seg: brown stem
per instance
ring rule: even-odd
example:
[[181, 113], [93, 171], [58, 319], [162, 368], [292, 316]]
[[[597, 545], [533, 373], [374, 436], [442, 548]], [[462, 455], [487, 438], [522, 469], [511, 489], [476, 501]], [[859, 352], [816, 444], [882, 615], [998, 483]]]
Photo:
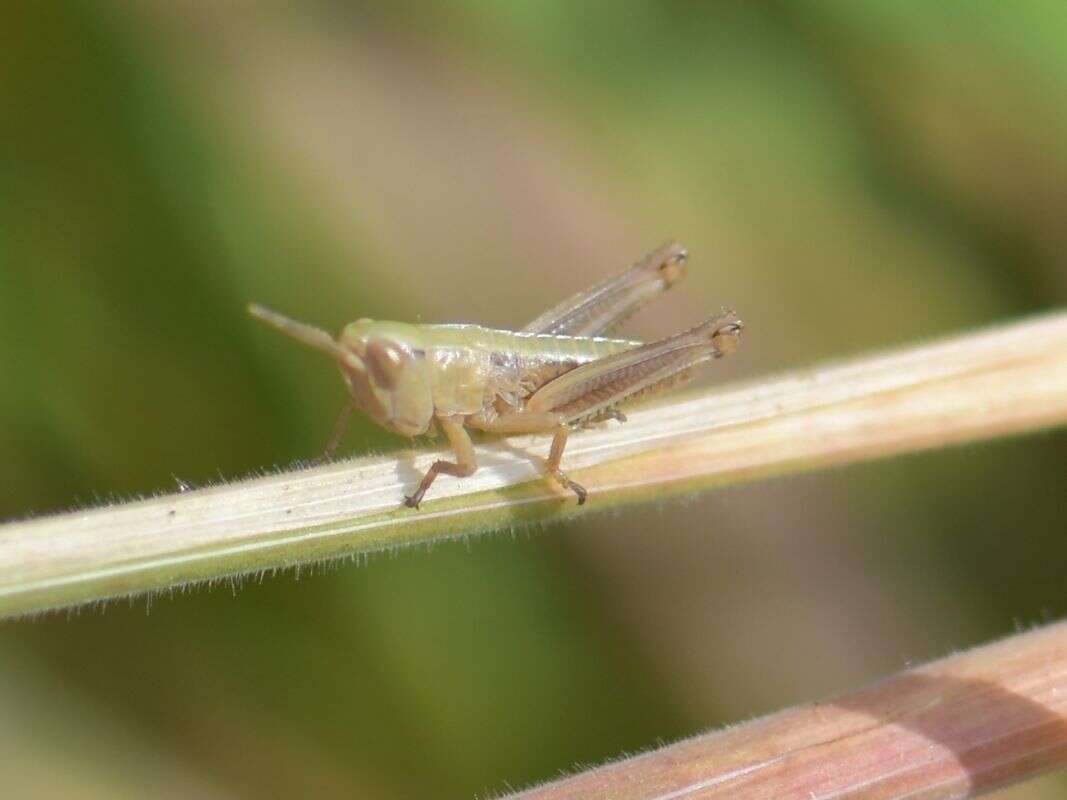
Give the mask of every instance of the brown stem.
[[1061, 623], [974, 649], [895, 676], [876, 685], [826, 702], [804, 705], [725, 730], [701, 735], [647, 754], [599, 768], [513, 796], [515, 800], [562, 800], [566, 798], [627, 800], [652, 797], [658, 800], [728, 798], [732, 800], [840, 800], [857, 797], [872, 800], [935, 800], [971, 797], [990, 789], [1067, 765], [1067, 623]]

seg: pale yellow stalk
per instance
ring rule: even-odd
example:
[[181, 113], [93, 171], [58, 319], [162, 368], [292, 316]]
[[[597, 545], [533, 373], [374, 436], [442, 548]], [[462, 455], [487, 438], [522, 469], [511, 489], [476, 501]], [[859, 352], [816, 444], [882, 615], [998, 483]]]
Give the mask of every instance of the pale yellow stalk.
[[629, 420], [572, 435], [563, 463], [569, 474], [589, 489], [590, 502], [580, 511], [571, 494], [556, 489], [542, 477], [540, 458], [548, 451], [548, 436], [523, 436], [483, 444], [478, 447], [479, 472], [465, 479], [441, 478], [420, 511], [400, 507], [404, 498], [439, 452], [423, 451], [363, 458], [152, 499], [0, 525], [0, 614], [18, 614], [342, 556], [351, 556], [417, 542], [499, 528], [519, 522], [567, 516], [789, 470], [806, 469], [1032, 430], [1067, 423], [1067, 313], [1058, 313], [945, 340], [753, 383], [667, 398], [667, 402], [628, 412]]

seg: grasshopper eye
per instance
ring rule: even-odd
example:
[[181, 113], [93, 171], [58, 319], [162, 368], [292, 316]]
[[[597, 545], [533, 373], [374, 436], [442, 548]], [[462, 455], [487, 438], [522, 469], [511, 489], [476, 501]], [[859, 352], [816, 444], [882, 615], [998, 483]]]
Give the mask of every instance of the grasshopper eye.
[[374, 339], [366, 345], [365, 360], [376, 383], [386, 389], [391, 391], [395, 389], [399, 381], [404, 366], [406, 354], [395, 344], [378, 339]]

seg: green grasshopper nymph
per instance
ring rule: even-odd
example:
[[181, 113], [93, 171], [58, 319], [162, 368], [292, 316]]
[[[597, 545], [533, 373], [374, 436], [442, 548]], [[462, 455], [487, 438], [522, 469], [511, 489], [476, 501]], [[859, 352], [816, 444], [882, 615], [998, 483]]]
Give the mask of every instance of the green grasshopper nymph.
[[468, 428], [501, 434], [554, 433], [545, 473], [575, 493], [581, 505], [588, 493], [559, 468], [570, 429], [610, 419], [625, 420], [618, 406], [688, 382], [698, 365], [736, 351], [743, 324], [733, 312], [725, 312], [681, 333], [650, 343], [609, 338], [599, 336], [684, 277], [688, 252], [676, 242], [660, 247], [617, 276], [565, 300], [517, 332], [464, 324], [412, 324], [362, 319], [347, 325], [336, 340], [323, 330], [292, 320], [256, 304], [249, 304], [249, 313], [280, 331], [335, 358], [351, 395], [327, 448], [327, 456], [334, 451], [352, 408], [360, 408], [381, 426], [408, 437], [434, 433], [439, 424], [450, 442], [457, 461], [437, 460], [405, 504], [416, 508], [439, 473], [469, 477], [478, 467]]

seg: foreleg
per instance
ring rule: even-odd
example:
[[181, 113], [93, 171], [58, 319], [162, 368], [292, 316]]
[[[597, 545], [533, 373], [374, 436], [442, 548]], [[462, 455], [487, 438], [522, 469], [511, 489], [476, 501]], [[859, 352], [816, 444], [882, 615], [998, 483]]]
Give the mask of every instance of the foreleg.
[[347, 428], [351, 414], [355, 407], [355, 401], [349, 400], [340, 413], [333, 428], [322, 457], [323, 461], [328, 461], [332, 458], [336, 451]]

